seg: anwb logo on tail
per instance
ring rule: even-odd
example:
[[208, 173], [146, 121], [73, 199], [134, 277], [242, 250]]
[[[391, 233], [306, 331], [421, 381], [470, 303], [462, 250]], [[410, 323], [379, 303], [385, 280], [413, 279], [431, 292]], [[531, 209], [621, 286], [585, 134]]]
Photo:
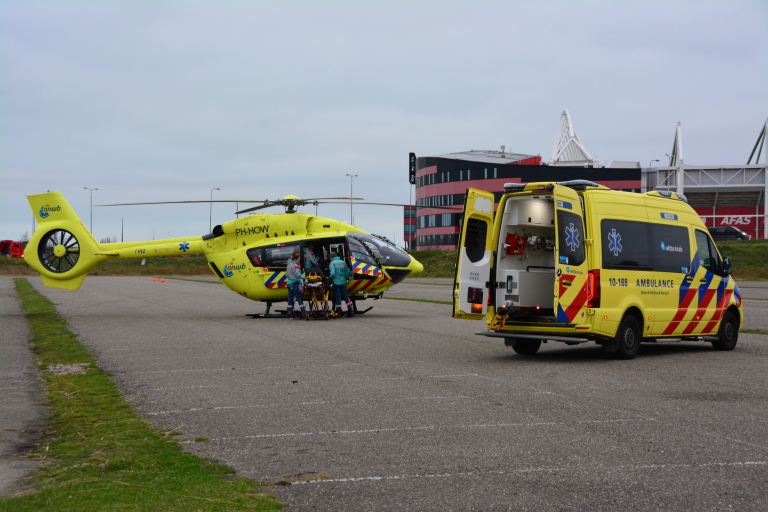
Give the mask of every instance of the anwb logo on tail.
[[40, 218], [45, 218], [49, 217], [51, 211], [52, 212], [57, 212], [61, 210], [60, 206], [51, 207], [51, 206], [47, 204], [40, 207], [39, 214]]

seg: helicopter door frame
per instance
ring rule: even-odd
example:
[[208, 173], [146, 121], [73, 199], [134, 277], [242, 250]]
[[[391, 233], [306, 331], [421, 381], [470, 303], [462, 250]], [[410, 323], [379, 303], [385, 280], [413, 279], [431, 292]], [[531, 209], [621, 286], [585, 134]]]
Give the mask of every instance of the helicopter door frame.
[[381, 276], [373, 275], [376, 273], [367, 274], [354, 272], [354, 265], [351, 260], [352, 254], [352, 250], [349, 244], [350, 238], [354, 241], [356, 245], [360, 246], [370, 258], [371, 262], [363, 260], [356, 260], [366, 265], [370, 265], [378, 269], [379, 273], [383, 275], [383, 269], [366, 245], [361, 240], [355, 239], [353, 234], [346, 237], [346, 244], [349, 251], [349, 258], [347, 262], [351, 270], [353, 270], [353, 280], [371, 280], [376, 279]]

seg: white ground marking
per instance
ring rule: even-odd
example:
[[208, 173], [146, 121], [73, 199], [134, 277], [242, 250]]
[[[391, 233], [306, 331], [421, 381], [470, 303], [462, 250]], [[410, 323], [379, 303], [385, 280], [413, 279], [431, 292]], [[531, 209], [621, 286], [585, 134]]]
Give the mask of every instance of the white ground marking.
[[209, 411], [258, 408], [304, 406], [335, 404], [368, 403], [394, 402], [403, 401], [436, 400], [466, 398], [477, 398], [472, 396], [458, 395], [457, 396], [445, 397], [438, 396], [434, 397], [408, 397], [399, 399], [377, 400], [364, 399], [352, 400], [339, 400], [319, 401], [291, 403], [258, 404], [235, 406], [226, 406], [189, 408], [155, 412], [147, 412], [142, 414], [149, 416], [190, 412]]
[[[244, 384], [227, 384], [207, 385], [191, 386], [173, 387], [153, 388], [148, 391], [172, 390], [179, 389], [215, 388], [227, 387], [260, 386], [264, 386], [264, 383], [246, 383]], [[354, 380], [358, 382], [392, 380], [405, 380], [407, 377], [373, 377], [375, 378], [353, 379], [345, 379], [346, 381], [350, 380]], [[324, 380], [316, 379], [301, 380], [302, 384], [317, 382], [325, 382]]]
[[[692, 427], [686, 426], [652, 417], [645, 417], [639, 416], [636, 421], [650, 421], [657, 422], [664, 425], [691, 431], [696, 433], [762, 449], [768, 449], [768, 446], [755, 444]], [[577, 405], [570, 396], [562, 394], [541, 390], [531, 387], [503, 380], [479, 375], [475, 375], [479, 378], [512, 385], [513, 386], [531, 390], [569, 400], [572, 405]], [[619, 412], [633, 414], [637, 413], [592, 402], [587, 402], [587, 407], [594, 407], [613, 412]]]
[[[470, 472], [422, 474], [379, 476], [354, 477], [333, 479], [292, 481], [292, 485], [340, 483], [372, 482], [379, 481], [406, 480], [430, 478], [472, 477], [494, 475], [509, 475], [542, 472], [557, 472], [579, 470], [584, 470], [588, 468], [557, 467], [525, 468], [517, 470], [480, 471]], [[768, 465], [768, 461], [748, 461], [744, 462], [719, 462], [699, 464], [663, 464], [653, 465], [600, 467], [593, 469], [589, 467], [588, 471], [640, 471], [654, 469], [668, 469], [722, 467], [762, 467]]]
[[162, 373], [204, 372], [231, 371], [235, 369], [238, 371], [257, 371], [261, 370], [288, 369], [323, 368], [353, 366], [364, 366], [371, 367], [401, 365], [415, 365], [426, 363], [422, 361], [395, 361], [397, 362], [379, 363], [348, 363], [321, 365], [298, 365], [276, 366], [245, 367], [241, 367], [182, 369], [156, 370], [138, 371], [124, 371], [119, 374], [128, 373], [132, 375]]
[[[436, 431], [441, 430], [487, 428], [530, 427], [564, 425], [596, 424], [605, 423], [636, 422], [639, 420], [633, 419], [620, 420], [592, 420], [576, 422], [542, 422], [520, 423], [479, 424], [469, 425], [451, 425], [447, 426], [433, 425], [410, 427], [365, 429], [355, 430], [337, 430], [310, 432], [266, 434], [212, 438], [208, 442], [267, 438], [313, 436], [332, 435], [354, 435], [375, 433], [392, 432], [421, 431], [432, 430]], [[184, 441], [188, 443], [192, 441]]]

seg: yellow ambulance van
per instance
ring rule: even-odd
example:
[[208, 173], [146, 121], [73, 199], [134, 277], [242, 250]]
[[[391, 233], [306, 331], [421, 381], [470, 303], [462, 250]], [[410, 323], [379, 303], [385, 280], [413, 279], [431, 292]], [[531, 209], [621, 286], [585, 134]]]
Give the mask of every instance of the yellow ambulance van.
[[741, 294], [731, 276], [731, 260], [721, 257], [701, 219], [680, 194], [655, 191], [642, 194], [618, 191], [584, 180], [557, 183], [507, 184], [495, 212], [493, 193], [474, 189], [467, 189], [454, 284], [454, 319], [486, 319], [487, 330], [475, 334], [501, 338], [519, 354], [534, 354], [546, 340], [572, 344], [595, 342], [621, 359], [632, 359], [638, 352], [640, 343], [660, 340], [709, 341], [716, 350], [733, 350], [743, 318]]

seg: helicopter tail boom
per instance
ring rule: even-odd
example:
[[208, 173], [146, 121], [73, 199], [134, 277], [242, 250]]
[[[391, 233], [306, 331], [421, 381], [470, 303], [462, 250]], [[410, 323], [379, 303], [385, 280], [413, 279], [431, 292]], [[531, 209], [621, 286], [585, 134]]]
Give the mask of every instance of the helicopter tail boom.
[[202, 237], [180, 238], [139, 242], [100, 244], [99, 245], [60, 192], [50, 192], [42, 194], [28, 196], [29, 203], [39, 224], [29, 242], [25, 251], [25, 261], [41, 274], [43, 284], [50, 287], [77, 290], [81, 285], [87, 273], [104, 260], [151, 257], [201, 253], [203, 248]]

